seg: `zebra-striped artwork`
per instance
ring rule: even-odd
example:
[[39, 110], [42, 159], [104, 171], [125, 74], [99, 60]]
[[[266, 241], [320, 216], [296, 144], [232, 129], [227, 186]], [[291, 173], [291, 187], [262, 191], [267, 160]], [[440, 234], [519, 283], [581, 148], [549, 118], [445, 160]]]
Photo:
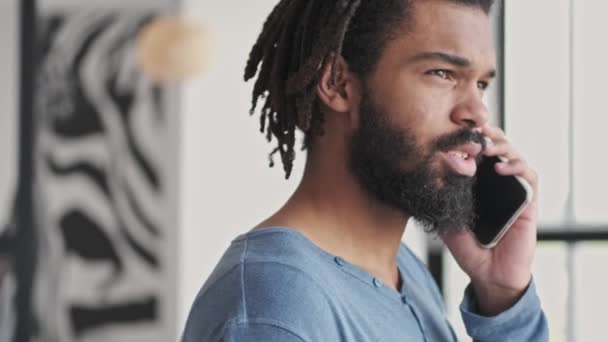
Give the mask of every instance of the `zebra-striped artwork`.
[[91, 10], [45, 15], [41, 18], [42, 52], [36, 100], [38, 131], [36, 198], [39, 244], [34, 295], [37, 340], [48, 342], [94, 341], [170, 341], [175, 339], [174, 319], [175, 285], [173, 246], [176, 226], [174, 205], [176, 169], [175, 118], [170, 93], [149, 81], [136, 66], [135, 39], [142, 26], [154, 16], [150, 13], [106, 12]]

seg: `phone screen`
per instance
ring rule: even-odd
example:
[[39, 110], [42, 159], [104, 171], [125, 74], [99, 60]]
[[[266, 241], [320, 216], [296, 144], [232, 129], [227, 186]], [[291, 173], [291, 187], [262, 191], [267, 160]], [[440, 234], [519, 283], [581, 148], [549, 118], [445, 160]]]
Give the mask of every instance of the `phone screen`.
[[491, 245], [506, 226], [510, 222], [512, 217], [517, 214], [520, 208], [527, 203], [528, 194], [526, 189], [515, 176], [506, 176], [500, 175], [494, 170], [494, 165], [502, 161], [497, 157], [484, 157], [478, 168], [474, 190], [476, 218], [472, 230], [479, 242], [485, 246]]

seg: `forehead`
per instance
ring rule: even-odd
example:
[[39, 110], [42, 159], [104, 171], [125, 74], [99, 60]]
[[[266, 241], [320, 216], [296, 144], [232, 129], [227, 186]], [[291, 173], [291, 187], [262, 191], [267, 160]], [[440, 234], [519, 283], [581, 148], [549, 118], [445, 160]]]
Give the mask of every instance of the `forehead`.
[[493, 68], [495, 64], [495, 49], [489, 16], [480, 8], [469, 6], [446, 0], [415, 0], [410, 13], [407, 27], [402, 28], [395, 36], [393, 41], [387, 43], [387, 49], [393, 49], [392, 53], [416, 55], [421, 52], [442, 52], [454, 54], [471, 60], [474, 66], [486, 68]]

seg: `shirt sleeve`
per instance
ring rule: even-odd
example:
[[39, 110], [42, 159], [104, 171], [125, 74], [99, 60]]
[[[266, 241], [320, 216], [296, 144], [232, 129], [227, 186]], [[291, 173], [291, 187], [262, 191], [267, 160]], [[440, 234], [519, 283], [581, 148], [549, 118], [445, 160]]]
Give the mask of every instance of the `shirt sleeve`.
[[286, 327], [277, 324], [273, 324], [266, 322], [257, 322], [247, 321], [232, 324], [226, 328], [224, 336], [220, 342], [257, 342], [261, 341], [268, 342], [305, 342], [305, 340], [295, 333]]
[[471, 285], [466, 288], [464, 299], [460, 307], [462, 317], [468, 334], [475, 341], [481, 342], [490, 341], [494, 342], [507, 341], [548, 341], [548, 326], [547, 321], [541, 306], [540, 300], [536, 292], [534, 280], [532, 280], [523, 296], [512, 307], [496, 316], [492, 317], [481, 316], [477, 312], [476, 300]]

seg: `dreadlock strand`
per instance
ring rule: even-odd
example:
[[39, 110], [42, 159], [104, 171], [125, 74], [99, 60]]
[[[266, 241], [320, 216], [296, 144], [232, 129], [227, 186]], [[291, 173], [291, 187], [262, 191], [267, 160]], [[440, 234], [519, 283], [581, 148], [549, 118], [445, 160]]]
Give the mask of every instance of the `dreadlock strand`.
[[[277, 39], [282, 31], [281, 28], [285, 23], [289, 17], [283, 15], [279, 15], [282, 11], [289, 8], [288, 5], [293, 4], [286, 0], [284, 0], [277, 6], [282, 5], [276, 13], [278, 15], [273, 19], [276, 21], [268, 26], [271, 31], [262, 32], [261, 38], [263, 35], [264, 39], [258, 39], [261, 49], [257, 50], [257, 54], [248, 64], [253, 63], [254, 69], [253, 74], [246, 74], [246, 77], [249, 76], [253, 77], [257, 69], [257, 65], [261, 63], [262, 65], [253, 89], [252, 103], [250, 111], [251, 116], [255, 113], [258, 99], [265, 91], [269, 90], [268, 84], [271, 78], [271, 72], [274, 62], [276, 54]], [[270, 18], [266, 21], [270, 23]], [[253, 49], [251, 54], [254, 54]]]
[[309, 58], [299, 70], [299, 71], [290, 78], [287, 83], [287, 93], [292, 94], [302, 90], [303, 88], [311, 83], [316, 74], [320, 73], [325, 63], [323, 62], [329, 54], [331, 54], [333, 49], [330, 43], [334, 37], [332, 34], [324, 39], [320, 38], [325, 46], [317, 48], [313, 55]]
[[[298, 73], [302, 65], [306, 62], [306, 58], [308, 45], [308, 40], [312, 39], [312, 34], [306, 32], [307, 27], [314, 24], [312, 21], [319, 17], [318, 12], [333, 9], [330, 3], [326, 1], [308, 1], [307, 5], [301, 17], [295, 36], [293, 40], [291, 52], [292, 52], [291, 63], [289, 70], [289, 75], [292, 76]], [[297, 126], [305, 132], [309, 130], [312, 113], [312, 102], [316, 96], [314, 89], [310, 84], [305, 84], [304, 88], [290, 96], [287, 105], [290, 112], [295, 113], [295, 117], [290, 115], [290, 122], [289, 126]], [[313, 76], [312, 82], [317, 78]]]
[[273, 131], [272, 127], [274, 118], [272, 117], [277, 113], [275, 113], [271, 110], [270, 109], [267, 113], [267, 118], [266, 137], [267, 141], [270, 142], [272, 141]]
[[275, 164], [274, 161], [273, 156], [280, 150], [279, 147], [276, 147], [269, 155], [269, 167], [273, 168]]
[[[322, 28], [316, 44], [313, 48], [309, 58], [304, 62], [298, 72], [292, 76], [290, 78], [287, 82], [287, 93], [295, 93], [305, 88], [311, 81], [314, 76], [322, 66], [322, 61], [331, 49], [331, 42], [333, 38], [336, 24], [336, 15], [329, 15], [333, 12], [335, 12], [335, 3], [334, 6], [327, 6], [321, 7], [321, 17], [328, 17], [327, 23], [321, 23]], [[323, 15], [325, 11], [328, 15]], [[326, 6], [329, 2], [325, 2]]]
[[327, 37], [328, 32], [324, 29], [319, 39], [319, 45], [316, 45], [310, 57], [304, 62], [302, 67], [287, 81], [287, 93], [295, 93], [302, 90], [302, 88], [309, 84], [314, 76], [322, 66], [323, 57], [329, 52], [329, 48], [327, 45], [330, 41], [331, 37]]
[[[289, 128], [287, 126], [288, 117], [295, 114], [288, 111], [284, 83], [286, 79], [289, 66], [287, 63], [289, 50], [284, 48], [282, 49], [277, 49], [277, 53], [275, 57], [275, 61], [270, 76], [273, 81], [271, 85], [271, 89], [272, 99], [271, 98], [272, 110], [276, 113], [282, 113], [282, 115], [277, 115], [276, 118], [277, 129], [274, 133], [280, 143], [284, 142], [281, 136], [283, 131]], [[288, 46], [287, 42], [293, 38], [293, 28], [298, 24], [294, 21], [290, 21], [282, 32], [278, 41], [278, 46]], [[302, 1], [295, 1], [288, 9], [286, 17], [290, 17], [301, 10], [306, 3]]]
[[312, 116], [312, 105], [308, 101], [308, 97], [306, 94], [296, 97], [297, 118], [298, 126], [306, 133], [310, 128], [310, 123]]
[[268, 116], [267, 110], [263, 109], [260, 114], [260, 132], [263, 133], [265, 132], [267, 118]]
[[290, 1], [288, 0], [281, 0], [275, 7], [265, 22], [262, 31], [252, 49], [250, 52], [248, 61], [245, 70], [244, 80], [247, 81], [255, 76], [259, 64], [264, 55], [263, 53], [266, 49], [267, 43], [265, 42], [273, 39], [268, 39], [270, 32], [274, 33], [278, 31], [278, 26], [282, 23], [283, 19], [281, 13]]
[[313, 103], [315, 102], [316, 94], [316, 88], [313, 83], [306, 91], [302, 92], [300, 96], [297, 97], [296, 104], [297, 110], [298, 124], [302, 130], [306, 132], [310, 130], [311, 126], [311, 121], [313, 114]]
[[303, 11], [298, 24], [294, 33], [291, 46], [291, 60], [288, 72], [289, 75], [296, 73], [300, 67], [302, 61], [302, 57], [305, 53], [305, 44], [307, 36], [305, 35], [307, 34], [306, 29], [309, 25], [311, 13], [315, 9], [316, 1], [307, 1], [306, 5]]
[[[254, 114], [257, 104], [258, 100], [264, 92], [268, 90], [269, 86], [268, 85], [270, 78], [270, 73], [274, 63], [276, 52], [276, 47], [267, 52], [267, 56], [263, 60], [261, 69], [253, 88], [252, 105], [250, 110], [250, 114]], [[267, 97], [271, 97], [270, 93]]]
[[[269, 82], [271, 79], [271, 73], [276, 55], [277, 51], [277, 39], [281, 32], [278, 28], [267, 37], [262, 50], [263, 53], [261, 62], [262, 64], [260, 72], [253, 88], [252, 105], [250, 110], [250, 114], [254, 114], [257, 103], [258, 97], [266, 91], [269, 90]], [[283, 16], [279, 24], [283, 25], [287, 18]]]
[[283, 162], [284, 166], [285, 175], [285, 179], [289, 179], [290, 176], [293, 169], [293, 163], [295, 159], [295, 153], [294, 149], [295, 141], [295, 129], [290, 129], [287, 133], [285, 137], [286, 141], [287, 149], [282, 155]]
[[314, 1], [309, 1], [308, 5], [302, 17], [298, 30], [300, 35], [299, 40], [296, 40], [294, 43], [299, 45], [297, 56], [297, 68], [291, 71], [295, 74], [305, 60], [307, 51], [308, 43], [310, 39], [310, 34], [306, 31], [307, 27], [312, 26], [312, 20], [315, 13], [319, 10], [320, 6], [318, 2]]
[[270, 97], [266, 97], [264, 105], [261, 110], [260, 123], [260, 132], [263, 133], [265, 132], [266, 124], [266, 122], [272, 110], [271, 109], [271, 102], [269, 98]]
[[286, 116], [285, 129], [283, 133], [286, 146], [286, 150], [283, 156], [284, 172], [285, 170], [286, 179], [288, 179], [292, 171], [293, 167], [293, 162], [295, 159], [295, 153], [294, 149], [295, 143], [295, 138], [296, 124], [298, 116], [295, 104], [295, 99], [292, 97], [286, 97], [286, 103], [288, 111], [293, 114]]
[[339, 26], [339, 32], [334, 54], [332, 58], [332, 63], [330, 83], [333, 87], [336, 82], [336, 66], [337, 60], [342, 54], [343, 45], [346, 34], [351, 21], [352, 21], [354, 15], [361, 4], [361, 0], [354, 0], [349, 4], [348, 10]]

